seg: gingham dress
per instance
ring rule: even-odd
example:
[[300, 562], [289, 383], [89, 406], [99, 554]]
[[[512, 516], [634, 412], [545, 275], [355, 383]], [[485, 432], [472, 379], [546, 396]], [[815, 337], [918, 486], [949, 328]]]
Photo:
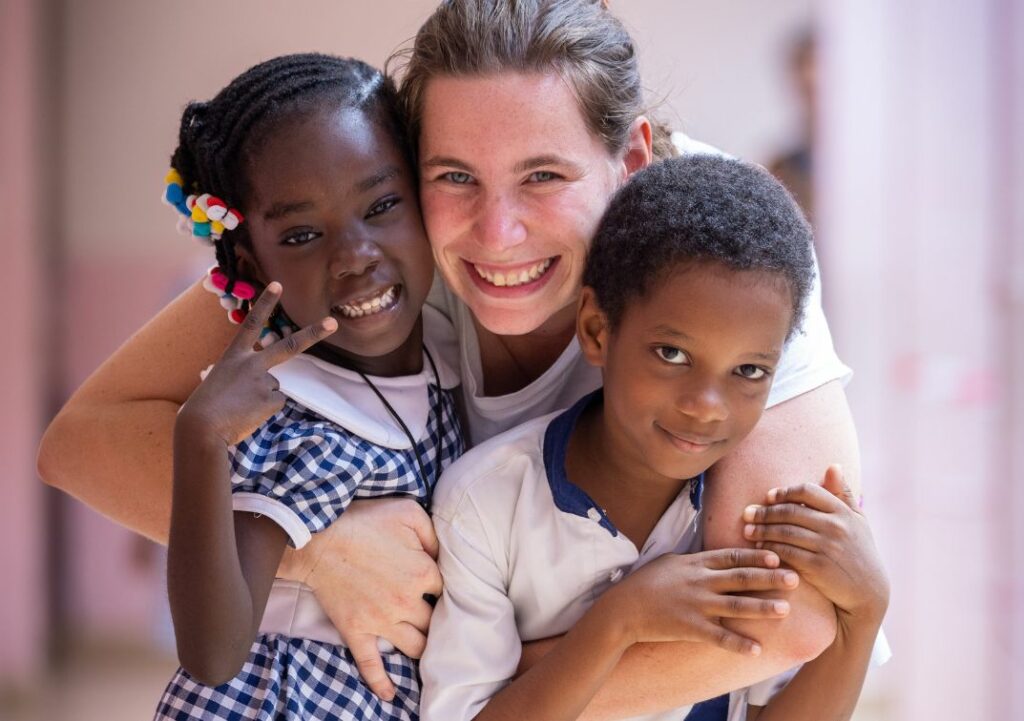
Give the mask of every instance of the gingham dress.
[[[398, 691], [392, 702], [382, 701], [364, 685], [349, 650], [343, 645], [281, 635], [260, 633], [240, 674], [227, 683], [214, 688], [199, 683], [180, 668], [165, 691], [154, 717], [159, 720], [257, 719], [267, 721], [302, 719], [413, 721], [418, 718], [419, 686], [416, 662], [398, 652], [382, 653], [385, 668]], [[414, 452], [377, 446], [289, 399], [284, 408], [235, 449], [232, 460], [234, 494], [260, 495], [281, 503], [301, 521], [310, 534], [321, 530], [338, 518], [353, 498], [404, 495], [428, 502], [431, 489], [424, 485]], [[446, 467], [465, 450], [452, 393], [429, 382], [429, 416], [416, 446], [431, 484], [436, 464]]]

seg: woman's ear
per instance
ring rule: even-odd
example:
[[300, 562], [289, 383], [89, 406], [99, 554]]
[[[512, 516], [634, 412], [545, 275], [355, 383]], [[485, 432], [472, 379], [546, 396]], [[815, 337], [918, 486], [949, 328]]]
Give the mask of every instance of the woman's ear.
[[599, 306], [593, 288], [585, 286], [582, 291], [578, 307], [577, 320], [577, 334], [582, 353], [587, 362], [596, 367], [604, 367], [606, 363], [607, 350], [610, 331], [608, 320], [606, 315]]
[[631, 125], [623, 160], [627, 178], [636, 172], [650, 165], [653, 159], [653, 130], [650, 120], [645, 116], [641, 115]]

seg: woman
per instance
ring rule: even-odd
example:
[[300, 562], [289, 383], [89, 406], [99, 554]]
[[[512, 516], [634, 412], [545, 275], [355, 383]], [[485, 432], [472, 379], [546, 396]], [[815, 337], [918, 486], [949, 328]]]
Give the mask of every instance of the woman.
[[[644, 117], [641, 87], [632, 40], [603, 4], [586, 0], [455, 0], [441, 5], [419, 31], [406, 65], [402, 88], [419, 161], [423, 217], [444, 284], [434, 297], [459, 330], [469, 432], [474, 441], [568, 404], [601, 383], [598, 373], [584, 363], [574, 336], [574, 319], [584, 256], [592, 233], [612, 193], [634, 172], [670, 150], [667, 135]], [[234, 333], [216, 302], [197, 284], [150, 322], [85, 382], [47, 431], [40, 454], [40, 475], [115, 520], [165, 543], [170, 510], [172, 426], [177, 409], [197, 384], [199, 371], [217, 358]], [[358, 503], [332, 529], [286, 560], [281, 574], [311, 585], [355, 654], [368, 683], [387, 697], [391, 687], [379, 664], [376, 636], [408, 648], [422, 645], [430, 611], [421, 594], [439, 592], [440, 579], [430, 557], [436, 545], [427, 517], [413, 504], [392, 500]], [[717, 468], [707, 494], [706, 547], [742, 546], [741, 510], [776, 485], [819, 480], [829, 463], [841, 462], [853, 484], [857, 479], [856, 443], [839, 380], [847, 371], [833, 352], [818, 298], [812, 302], [803, 336], [788, 347], [766, 415], [741, 448]], [[832, 606], [806, 584], [790, 598], [793, 611], [786, 621], [750, 625], [766, 649], [761, 659], [745, 658], [699, 644], [660, 644], [631, 651], [587, 713], [615, 717], [677, 706], [744, 686], [812, 657], [831, 643], [835, 622]], [[544, 642], [528, 647], [525, 664], [544, 651]], [[177, 343], [187, 327], [189, 343]]]

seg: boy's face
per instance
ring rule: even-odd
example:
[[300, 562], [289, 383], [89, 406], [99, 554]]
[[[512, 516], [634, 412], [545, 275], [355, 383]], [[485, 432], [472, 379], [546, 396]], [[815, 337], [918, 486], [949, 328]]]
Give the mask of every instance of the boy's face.
[[682, 266], [655, 284], [645, 297], [629, 301], [616, 330], [612, 331], [588, 287], [581, 303], [578, 330], [587, 359], [603, 368], [604, 388], [603, 423], [608, 444], [639, 476], [675, 480], [696, 477], [727, 453], [751, 431], [762, 413], [791, 321], [792, 305], [790, 290], [773, 275], [760, 271], [735, 271], [713, 262]]

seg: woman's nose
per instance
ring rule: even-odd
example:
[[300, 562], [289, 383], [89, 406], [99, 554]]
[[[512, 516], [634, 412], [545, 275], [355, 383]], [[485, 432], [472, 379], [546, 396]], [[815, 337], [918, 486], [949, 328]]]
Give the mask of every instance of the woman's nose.
[[475, 235], [478, 243], [494, 253], [502, 253], [525, 242], [527, 235], [526, 228], [520, 217], [520, 212], [515, 200], [504, 195], [491, 193], [482, 196], [476, 209], [475, 228]]

